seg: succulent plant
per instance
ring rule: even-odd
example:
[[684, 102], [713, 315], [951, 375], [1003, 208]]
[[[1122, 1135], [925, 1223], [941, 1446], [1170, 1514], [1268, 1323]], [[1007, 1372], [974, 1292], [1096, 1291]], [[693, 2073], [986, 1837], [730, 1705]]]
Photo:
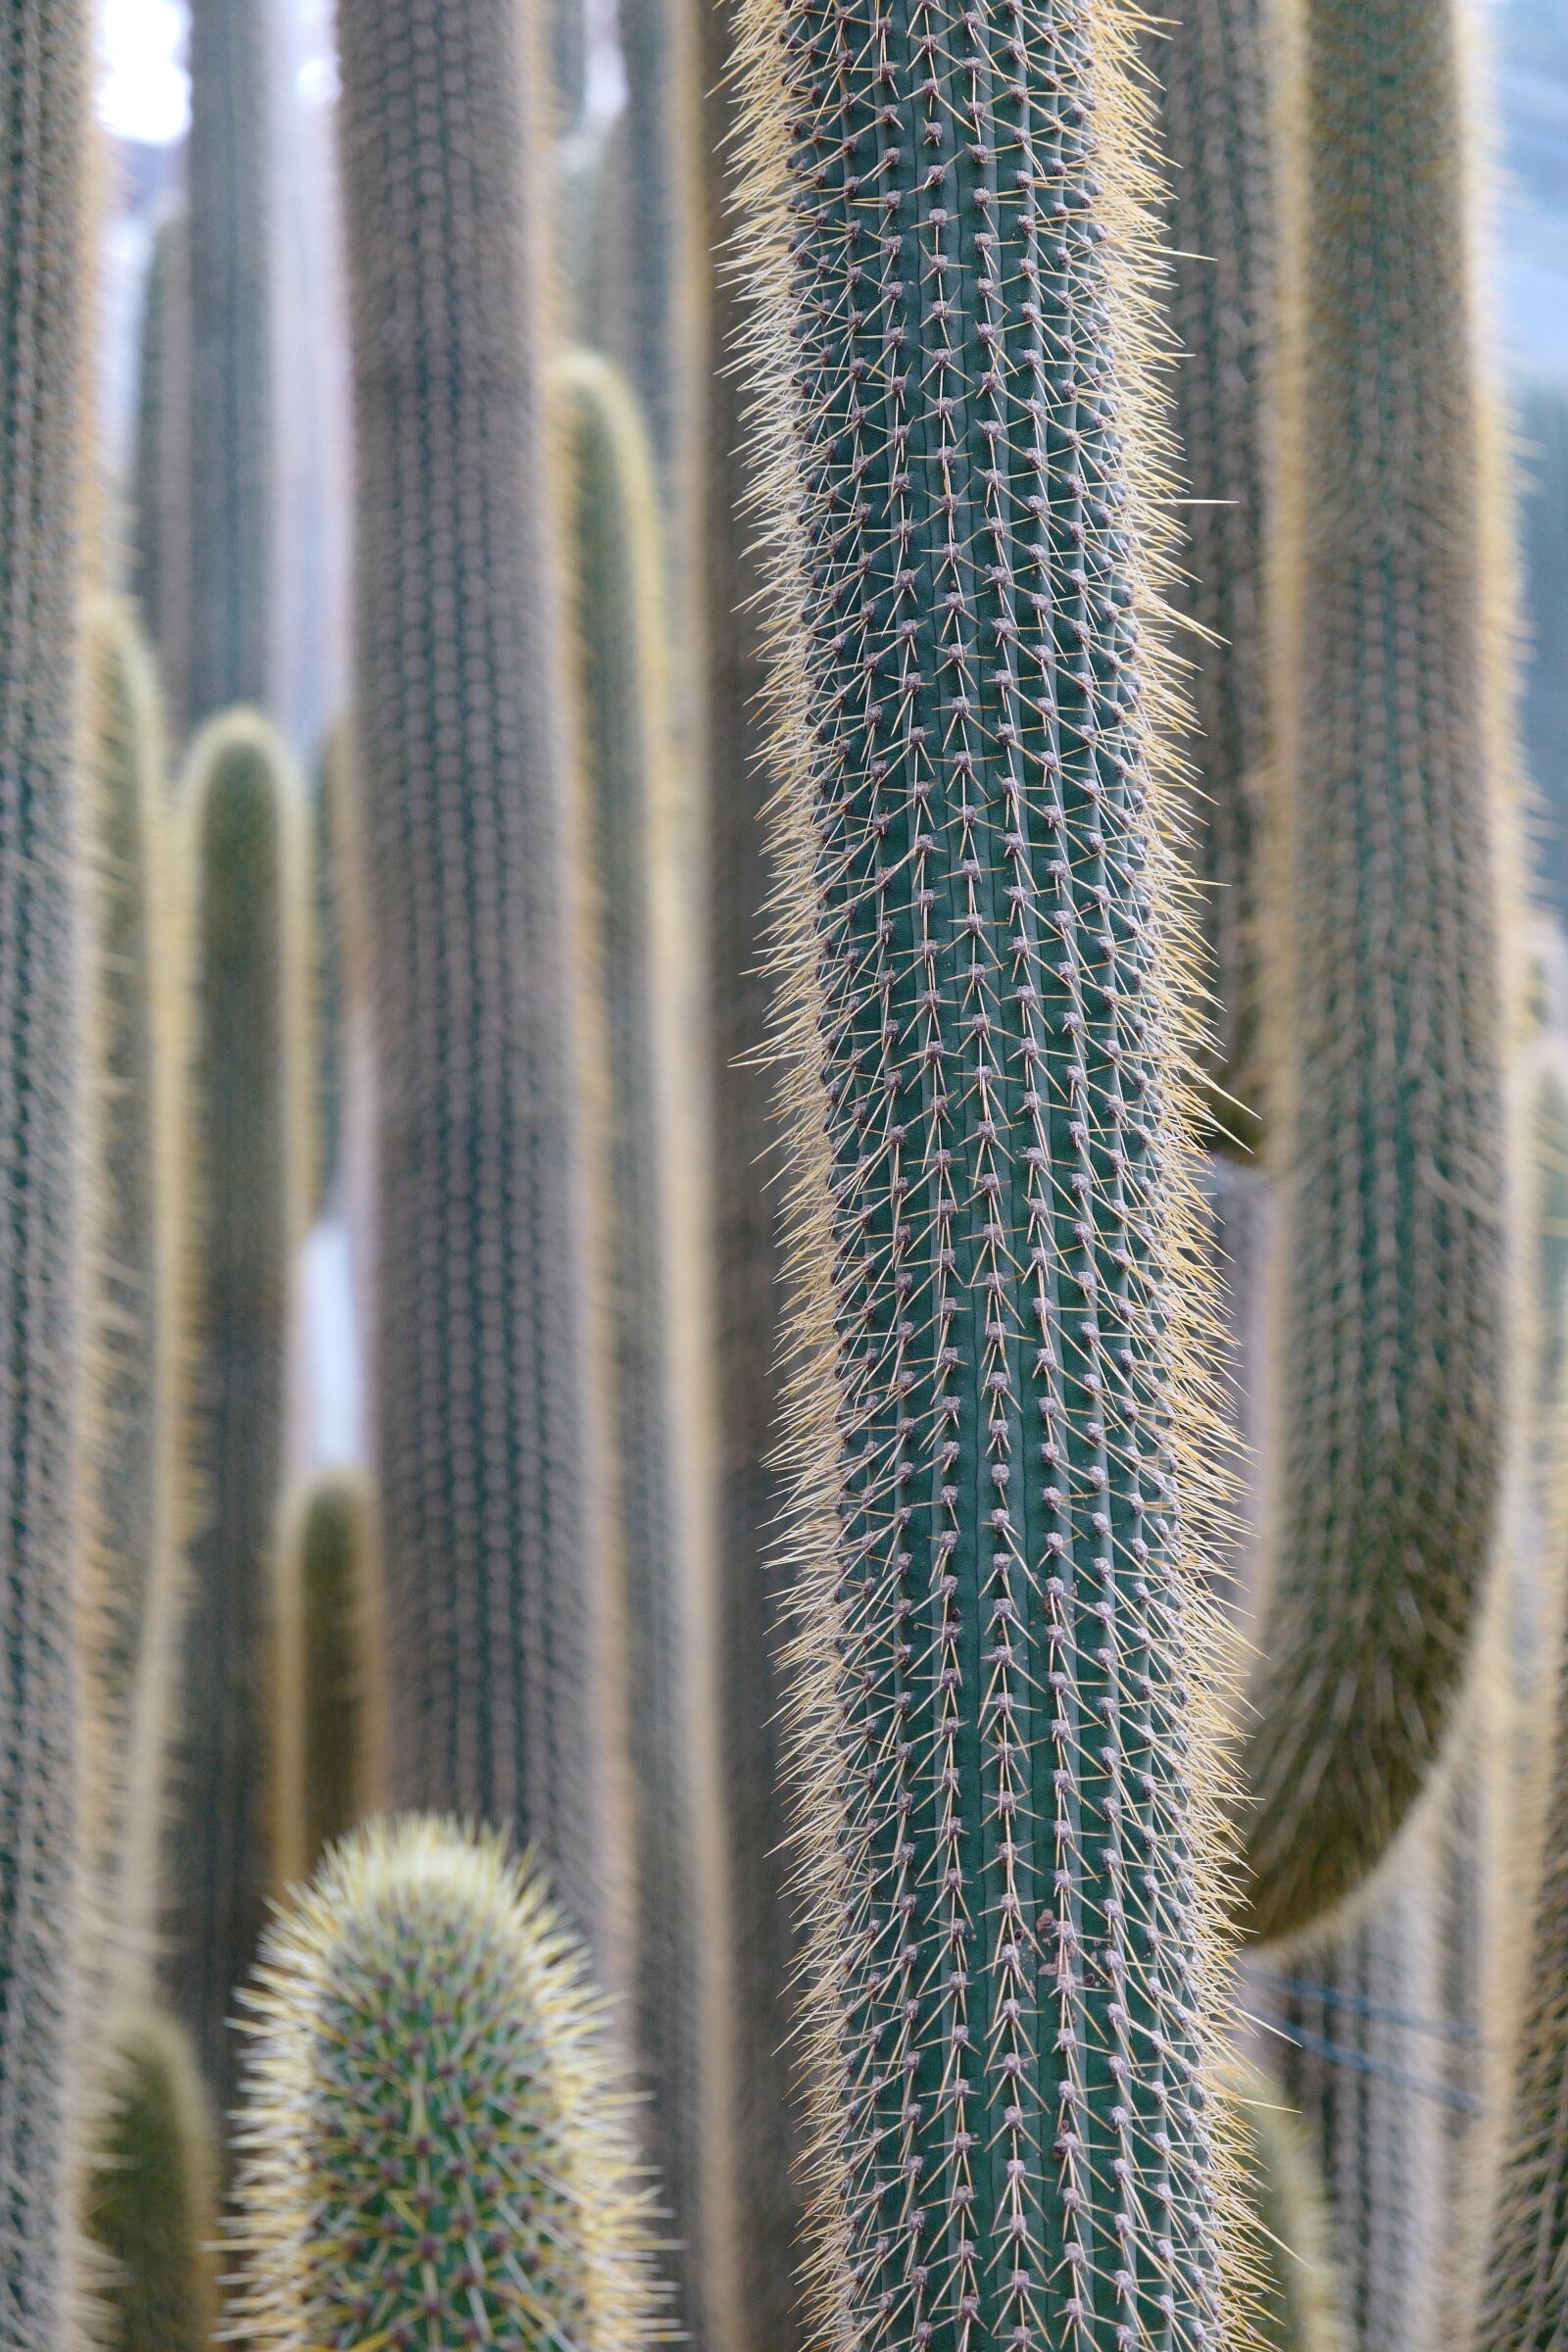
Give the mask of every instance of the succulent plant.
[[383, 1681], [384, 1631], [372, 1488], [362, 1470], [340, 1466], [318, 1474], [288, 1506], [279, 1555], [280, 1592], [276, 1630], [282, 1651], [276, 1675], [274, 1742], [288, 1787], [284, 1804], [300, 1823], [295, 1870], [312, 1871], [326, 1848], [381, 1807], [385, 1783], [387, 1732]]
[[109, 2352], [206, 2352], [214, 2339], [219, 2314], [214, 2241], [218, 2232], [217, 2163], [206, 2097], [189, 2040], [172, 2021], [155, 2010], [135, 2008], [116, 2014], [106, 2032], [107, 2063], [89, 2148], [85, 2224], [97, 2254], [95, 2284], [100, 2316], [93, 2340]]

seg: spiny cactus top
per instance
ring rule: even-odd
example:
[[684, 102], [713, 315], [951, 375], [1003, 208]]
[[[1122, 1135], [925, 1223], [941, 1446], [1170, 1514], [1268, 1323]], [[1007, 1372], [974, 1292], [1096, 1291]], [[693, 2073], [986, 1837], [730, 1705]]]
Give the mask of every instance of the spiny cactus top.
[[1282, 24], [1302, 56], [1285, 184], [1279, 380], [1281, 475], [1274, 740], [1278, 840], [1268, 907], [1271, 1133], [1280, 1173], [1278, 1430], [1266, 1440], [1270, 1593], [1245, 1760], [1249, 1926], [1264, 1938], [1300, 1931], [1361, 1883], [1422, 1788], [1448, 1728], [1498, 1531], [1515, 1349], [1508, 1311], [1512, 1140], [1502, 1079], [1509, 823], [1514, 761], [1506, 653], [1507, 489], [1489, 418], [1474, 298], [1466, 83], [1452, 0], [1294, 0]]
[[648, 2190], [631, 2155], [626, 2108], [579, 1950], [533, 1874], [507, 1861], [502, 1844], [422, 1816], [371, 1825], [341, 1843], [272, 1928], [250, 2007], [254, 2034], [238, 2140], [243, 2157], [235, 2236], [245, 2267], [231, 2332], [250, 2346], [336, 2352], [374, 2343], [402, 2352], [482, 2343], [504, 2352], [637, 2352], [662, 2334], [649, 2247]]
[[1222, 2328], [1208, 2099], [1213, 1799], [1203, 1735], [1211, 1649], [1183, 1552], [1181, 1457], [1194, 1430], [1182, 950], [1154, 738], [1161, 686], [1150, 627], [1160, 530], [1150, 505], [1146, 186], [1131, 11], [1097, 0], [751, 0], [749, 80], [756, 265], [766, 293], [761, 466], [778, 532], [779, 970], [793, 1004], [796, 1277], [804, 1299], [796, 1435], [805, 1489], [799, 1753], [804, 1883], [814, 1921], [819, 2314], [823, 2334], [872, 2347], [1212, 2345]]
[[76, 1489], [80, 1344], [81, 940], [73, 862], [77, 853], [78, 599], [89, 317], [86, 256], [91, 11], [85, 0], [12, 0], [0, 16], [0, 2342], [39, 2352], [62, 2341], [63, 2162], [70, 2102], [77, 1790], [77, 1572], [83, 1548]]
[[85, 2218], [88, 2233], [111, 2267], [99, 2287], [103, 2317], [94, 2340], [108, 2352], [207, 2352], [216, 2329], [218, 2298], [212, 2246], [217, 2225], [217, 2172], [211, 2118], [191, 2048], [178, 2027], [156, 2011], [133, 2009], [113, 2019], [105, 2036], [108, 2063], [89, 2161]]

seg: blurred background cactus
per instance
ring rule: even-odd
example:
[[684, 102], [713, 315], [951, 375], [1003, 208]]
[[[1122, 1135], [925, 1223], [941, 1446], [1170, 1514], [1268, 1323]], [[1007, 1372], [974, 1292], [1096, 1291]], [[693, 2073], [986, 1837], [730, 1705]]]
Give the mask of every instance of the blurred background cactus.
[[[611, 2352], [677, 2333], [702, 2352], [1270, 2346], [1312, 2352], [1546, 2352], [1563, 2334], [1562, 1729], [1568, 1329], [1568, 759], [1560, 657], [1568, 574], [1568, 41], [1552, 0], [98, 0], [96, 11], [0, 0], [0, 2344], [26, 2349], [494, 2340]], [[1507, 172], [1476, 168], [1490, 112]]]

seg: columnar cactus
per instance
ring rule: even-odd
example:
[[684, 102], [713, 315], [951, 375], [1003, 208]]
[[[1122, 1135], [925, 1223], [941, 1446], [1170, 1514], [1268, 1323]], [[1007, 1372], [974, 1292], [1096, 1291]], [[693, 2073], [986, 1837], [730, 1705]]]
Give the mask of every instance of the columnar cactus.
[[292, 1263], [305, 1227], [308, 1168], [306, 999], [307, 859], [301, 784], [271, 729], [243, 710], [213, 721], [196, 738], [181, 788], [181, 877], [190, 966], [189, 1152], [200, 1204], [191, 1287], [193, 1401], [190, 1466], [200, 1514], [190, 1556], [184, 1676], [168, 1864], [171, 2005], [191, 2030], [208, 2082], [225, 2106], [233, 2069], [230, 2005], [256, 1952], [270, 1885], [287, 1876], [291, 1857], [273, 1857], [268, 1791], [270, 1761], [269, 1592], [282, 1471]]
[[[689, 0], [617, 0], [617, 20], [628, 92], [610, 196], [609, 233], [622, 244], [623, 257], [614, 274], [617, 301], [611, 353], [624, 366], [644, 409], [666, 495], [673, 494], [677, 522], [692, 457], [691, 434], [698, 394], [702, 287], [696, 237], [700, 187], [693, 166], [700, 130], [699, 9]], [[684, 560], [689, 551], [676, 540], [668, 552]]]
[[190, 279], [188, 719], [195, 724], [235, 704], [266, 702], [270, 666], [273, 499], [272, 429], [271, 83], [267, 0], [192, 0], [190, 38], [191, 117], [188, 157], [188, 249]]
[[301, 1867], [313, 1870], [326, 1847], [382, 1805], [386, 1728], [382, 1677], [382, 1625], [372, 1492], [363, 1473], [348, 1467], [321, 1472], [294, 1500], [287, 1512], [278, 1567], [283, 1584], [277, 1630], [284, 1648], [276, 1678], [279, 1710], [274, 1734], [287, 1758], [279, 1763], [301, 1811]]
[[331, 731], [319, 768], [313, 809], [314, 907], [314, 1014], [316, 1160], [312, 1200], [317, 1216], [329, 1209], [339, 1178], [343, 1134], [347, 1016], [343, 891], [347, 858], [346, 825], [349, 813], [351, 740], [348, 725], [340, 721]]
[[1300, 48], [1281, 249], [1280, 534], [1274, 727], [1279, 836], [1270, 907], [1270, 1149], [1279, 1149], [1278, 1426], [1263, 1447], [1272, 1487], [1264, 1542], [1270, 1593], [1245, 1756], [1247, 1914], [1259, 1937], [1298, 1933], [1358, 1886], [1405, 1817], [1447, 1733], [1500, 1525], [1512, 1365], [1507, 1238], [1514, 1156], [1502, 1080], [1506, 990], [1501, 940], [1513, 774], [1506, 649], [1506, 489], [1486, 405], [1472, 291], [1466, 107], [1452, 0], [1293, 0], [1282, 42]]
[[74, 860], [77, 849], [76, 740], [80, 679], [77, 610], [83, 544], [80, 511], [89, 320], [85, 249], [92, 13], [85, 0], [9, 0], [0, 18], [0, 1515], [6, 1531], [0, 1597], [0, 2337], [20, 2352], [44, 2352], [62, 2341], [64, 2168], [73, 2098], [78, 1690], [76, 1580], [83, 1546], [77, 1496], [81, 1096], [81, 944]]
[[251, 2007], [253, 2034], [238, 2142], [242, 2157], [235, 2236], [244, 2267], [234, 2325], [247, 2344], [338, 2352], [370, 2341], [409, 2346], [470, 2339], [514, 2352], [635, 2352], [660, 2336], [646, 2188], [629, 2152], [628, 2110], [578, 1947], [534, 1876], [507, 1862], [499, 1840], [471, 1838], [432, 1819], [371, 1825], [339, 1846], [271, 1929]]
[[181, 206], [169, 212], [157, 227], [144, 289], [139, 349], [129, 586], [158, 658], [159, 673], [172, 731], [180, 730], [186, 706], [190, 579], [190, 262], [186, 217]]
[[1161, 540], [1149, 501], [1148, 245], [1133, 13], [1113, 4], [960, 8], [935, 0], [751, 0], [748, 63], [762, 489], [775, 522], [779, 960], [793, 1076], [800, 1608], [795, 1743], [803, 1880], [810, 1918], [817, 2298], [823, 2332], [866, 2346], [1214, 2344], [1223, 2328], [1206, 2074], [1216, 1999], [1210, 1916], [1214, 1790], [1205, 1740], [1212, 1632], [1187, 1555], [1198, 1500], [1191, 1281], [1196, 1212], [1183, 1135], [1187, 974], [1168, 837], [1176, 816], [1155, 742], [1163, 675], [1149, 627]]
[[168, 883], [169, 831], [162, 722], [152, 661], [128, 602], [100, 596], [89, 610], [84, 774], [93, 986], [90, 1018], [89, 1142], [95, 1177], [91, 1207], [90, 1385], [94, 1430], [84, 1495], [90, 1566], [85, 1656], [91, 1715], [90, 1834], [101, 1911], [122, 1969], [147, 1970], [157, 1922], [157, 1829], [166, 1797], [163, 1776], [182, 1586], [183, 1487], [179, 1266], [183, 1241], [179, 1201], [177, 914]]
[[1214, 1087], [1209, 1127], [1214, 1142], [1254, 1143], [1261, 1101], [1257, 1047], [1259, 980], [1256, 905], [1259, 882], [1258, 800], [1266, 746], [1267, 678], [1264, 646], [1265, 401], [1271, 252], [1267, 40], [1258, 0], [1181, 0], [1155, 12], [1146, 54], [1161, 91], [1161, 122], [1170, 163], [1171, 316], [1181, 356], [1174, 382], [1184, 493], [1182, 568], [1174, 600], [1181, 614], [1209, 635], [1183, 635], [1179, 648], [1192, 662], [1193, 731], [1183, 747], [1195, 769], [1193, 859], [1205, 886], [1198, 903], [1210, 955], [1214, 1050], [1204, 1059]]
[[212, 2248], [217, 2229], [217, 2165], [207, 2101], [188, 2039], [173, 2022], [156, 2011], [136, 2009], [116, 2016], [106, 2032], [107, 2063], [90, 2151], [85, 2224], [104, 2264], [95, 2284], [101, 2316], [92, 2340], [107, 2352], [208, 2352], [217, 2327], [217, 2279]]
[[710, 2132], [729, 2098], [714, 1838], [719, 1810], [713, 1640], [712, 1432], [704, 1219], [707, 1154], [695, 924], [697, 799], [672, 745], [662, 632], [666, 588], [657, 480], [638, 403], [615, 368], [579, 351], [561, 360], [551, 378], [564, 471], [564, 514], [571, 563], [582, 841], [591, 881], [589, 918], [605, 1077], [594, 1153], [617, 1504], [615, 1544], [635, 1662], [627, 1687], [632, 1911], [631, 2037], [651, 2092], [645, 2135], [670, 2202], [682, 2311], [702, 2341], [711, 2341], [706, 2306], [726, 2291], [720, 2272], [734, 2251], [708, 2227], [728, 2146]]
[[544, 511], [537, 364], [539, 202], [529, 182], [542, 102], [517, 9], [506, 0], [344, 0], [339, 17], [358, 452], [357, 773], [377, 1093], [377, 1324], [373, 1406], [389, 1607], [393, 1797], [512, 1821], [543, 1850], [567, 1912], [592, 1940], [600, 1931], [607, 1869], [599, 1751], [607, 1734], [597, 1659], [602, 1516], [582, 1303], [586, 1278], [554, 597]]
[[1333, 2221], [1332, 2243], [1350, 2344], [1359, 2352], [1437, 2352], [1443, 2258], [1443, 2180], [1449, 2046], [1442, 2004], [1433, 1858], [1421, 1838], [1411, 1852], [1396, 1858], [1390, 1879], [1373, 1889], [1365, 1915], [1328, 1943], [1292, 1956], [1284, 1984], [1275, 1988], [1284, 2044], [1281, 2073], [1289, 2103], [1299, 2110], [1327, 2190]]
[[1255, 2222], [1249, 2230], [1249, 2314], [1256, 2352], [1347, 2352], [1332, 2244], [1332, 2229], [1314, 2150], [1298, 2119], [1289, 2109], [1283, 2088], [1257, 2068], [1237, 2063], [1228, 2072], [1222, 2088], [1242, 2117], [1241, 2140]]

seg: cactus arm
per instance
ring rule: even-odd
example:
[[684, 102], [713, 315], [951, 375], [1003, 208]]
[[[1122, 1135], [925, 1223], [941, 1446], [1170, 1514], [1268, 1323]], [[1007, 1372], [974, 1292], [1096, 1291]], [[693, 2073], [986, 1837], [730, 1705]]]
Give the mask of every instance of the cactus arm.
[[170, 734], [182, 738], [188, 692], [190, 522], [189, 517], [190, 263], [185, 214], [182, 206], [171, 210], [158, 223], [144, 288], [137, 387], [133, 536], [130, 587], [157, 657]]
[[107, 2352], [207, 2352], [217, 2328], [218, 2299], [213, 2245], [217, 2230], [217, 2165], [206, 2096], [189, 2040], [173, 2022], [153, 2010], [133, 2010], [116, 2017], [106, 2032], [107, 2071], [91, 2152], [85, 2226], [106, 2266], [98, 2290], [101, 2316], [94, 2340]]
[[386, 1768], [386, 1728], [383, 1681], [384, 1637], [372, 1490], [363, 1471], [345, 1468], [322, 1473], [296, 1496], [284, 1514], [285, 1534], [279, 1548], [280, 1594], [276, 1628], [279, 1640], [277, 1741], [287, 1757], [281, 1768], [300, 1815], [299, 1854], [293, 1875], [313, 1872], [326, 1848], [382, 1806]]

